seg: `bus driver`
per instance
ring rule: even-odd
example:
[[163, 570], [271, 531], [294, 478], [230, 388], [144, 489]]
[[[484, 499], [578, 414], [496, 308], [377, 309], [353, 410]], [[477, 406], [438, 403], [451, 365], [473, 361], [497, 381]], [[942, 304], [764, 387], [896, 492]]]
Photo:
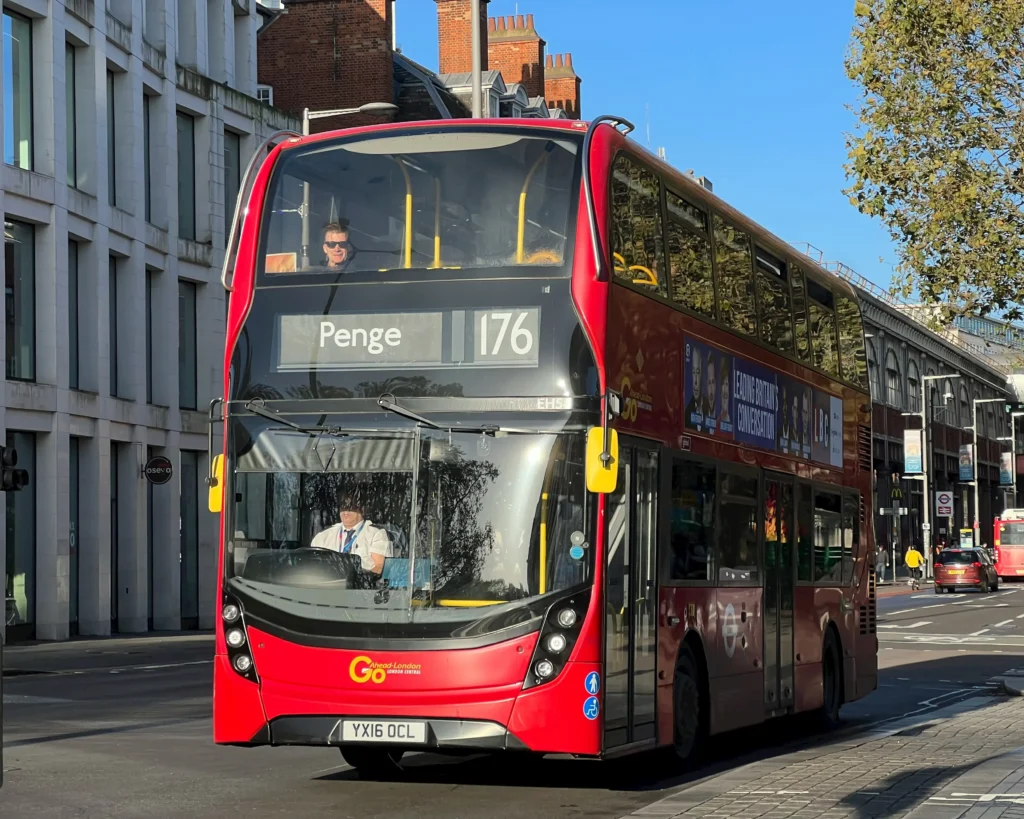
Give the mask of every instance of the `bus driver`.
[[327, 267], [337, 269], [344, 269], [351, 260], [351, 246], [349, 242], [349, 229], [346, 219], [328, 224], [324, 229], [324, 235], [323, 250], [325, 254]]
[[338, 551], [343, 554], [351, 553], [360, 556], [363, 571], [381, 574], [385, 558], [393, 556], [393, 547], [385, 530], [375, 526], [363, 516], [363, 508], [357, 497], [352, 493], [339, 491], [338, 504], [340, 523], [331, 526], [315, 535], [310, 543], [311, 547]]

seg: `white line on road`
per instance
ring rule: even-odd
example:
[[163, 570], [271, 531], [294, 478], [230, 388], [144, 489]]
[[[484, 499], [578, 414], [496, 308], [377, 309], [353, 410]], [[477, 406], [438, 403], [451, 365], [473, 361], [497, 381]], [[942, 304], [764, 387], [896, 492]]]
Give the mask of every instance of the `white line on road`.
[[912, 624], [905, 625], [893, 624], [882, 624], [877, 627], [879, 628], [894, 629], [913, 629], [932, 624], [932, 621], [919, 621]]
[[985, 628], [978, 631], [971, 633], [970, 636], [979, 636], [986, 633], [990, 630], [989, 628]]
[[1013, 620], [1011, 619], [995, 624], [994, 628], [995, 627], [1001, 627], [1012, 624]]
[[886, 616], [892, 616], [909, 613], [917, 611], [919, 607], [918, 608], [906, 609], [893, 612], [886, 612]]

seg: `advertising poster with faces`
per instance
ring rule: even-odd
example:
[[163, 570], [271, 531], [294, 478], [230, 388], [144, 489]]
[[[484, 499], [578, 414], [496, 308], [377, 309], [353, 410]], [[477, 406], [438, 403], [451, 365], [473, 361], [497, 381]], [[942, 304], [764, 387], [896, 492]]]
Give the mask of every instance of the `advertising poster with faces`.
[[684, 425], [687, 430], [835, 467], [842, 468], [842, 399], [814, 389], [808, 384], [691, 338], [686, 338], [684, 344]]

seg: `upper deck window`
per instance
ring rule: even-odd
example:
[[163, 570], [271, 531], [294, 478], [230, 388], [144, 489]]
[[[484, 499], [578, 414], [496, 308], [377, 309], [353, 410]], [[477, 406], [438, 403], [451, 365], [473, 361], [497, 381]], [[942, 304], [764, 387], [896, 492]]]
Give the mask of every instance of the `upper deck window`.
[[812, 341], [813, 365], [834, 376], [839, 376], [839, 361], [833, 291], [808, 278], [807, 283], [807, 291], [809, 299], [810, 333]]
[[670, 262], [673, 300], [694, 311], [710, 317], [716, 317], [711, 245], [708, 235], [708, 218], [706, 213], [675, 194], [666, 192], [668, 218], [667, 227], [668, 250]]
[[757, 247], [755, 259], [757, 271], [759, 314], [759, 323], [762, 340], [785, 352], [793, 352], [793, 336], [790, 292], [787, 266], [785, 262], [759, 247]]
[[841, 373], [844, 379], [863, 388], [867, 388], [867, 367], [860, 310], [856, 301], [843, 294], [837, 294], [835, 300], [839, 336]]
[[567, 273], [577, 188], [578, 140], [574, 135], [554, 136], [540, 131], [459, 129], [333, 141], [285, 151], [274, 172], [263, 229], [260, 271], [263, 285], [294, 284], [296, 273], [334, 280], [340, 275], [382, 273], [399, 270], [520, 268]]
[[714, 219], [714, 238], [720, 315], [732, 328], [753, 337], [756, 333], [755, 297], [750, 244], [747, 234], [734, 227], [715, 214]]
[[657, 176], [644, 167], [632, 161], [624, 154], [615, 159], [611, 184], [612, 228], [612, 253], [614, 274], [619, 280], [632, 283], [663, 297], [667, 297], [660, 197], [660, 181]]

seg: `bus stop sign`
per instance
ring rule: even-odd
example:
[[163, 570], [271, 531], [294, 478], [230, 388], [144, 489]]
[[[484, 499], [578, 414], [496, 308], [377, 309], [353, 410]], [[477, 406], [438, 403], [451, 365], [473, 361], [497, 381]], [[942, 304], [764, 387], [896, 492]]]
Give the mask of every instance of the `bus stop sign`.
[[935, 496], [936, 500], [936, 517], [953, 517], [953, 496], [952, 492], [946, 491], [938, 491]]

